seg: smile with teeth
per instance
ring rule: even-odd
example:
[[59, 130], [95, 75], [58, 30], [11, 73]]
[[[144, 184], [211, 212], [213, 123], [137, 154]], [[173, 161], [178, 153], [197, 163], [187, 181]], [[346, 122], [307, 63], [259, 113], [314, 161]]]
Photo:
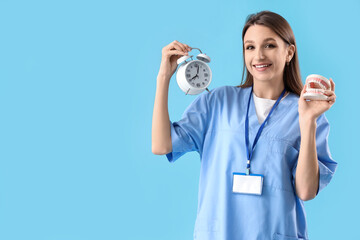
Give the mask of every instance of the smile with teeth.
[[273, 64], [255, 64], [257, 65], [252, 65], [257, 69], [264, 69], [269, 67]]

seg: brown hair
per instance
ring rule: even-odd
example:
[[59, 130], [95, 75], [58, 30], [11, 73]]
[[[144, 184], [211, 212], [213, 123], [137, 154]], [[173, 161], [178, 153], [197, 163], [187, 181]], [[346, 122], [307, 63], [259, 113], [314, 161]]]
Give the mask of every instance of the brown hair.
[[[265, 26], [273, 30], [285, 43], [289, 44], [293, 44], [295, 47], [295, 51], [294, 55], [289, 64], [286, 64], [285, 66], [283, 79], [286, 90], [294, 93], [300, 96], [303, 86], [301, 79], [299, 63], [298, 59], [297, 48], [295, 38], [292, 30], [288, 22], [281, 16], [273, 12], [267, 11], [261, 11], [261, 12], [254, 14], [249, 15], [246, 20], [246, 23], [243, 29], [242, 34], [242, 40], [244, 41], [245, 34], [249, 27], [256, 24]], [[253, 82], [253, 77], [250, 73], [246, 67], [245, 62], [245, 54], [244, 43], [243, 46], [243, 69], [242, 80], [241, 84], [236, 87], [241, 87], [243, 88], [252, 86]], [[244, 78], [245, 68], [246, 70], [246, 78], [244, 82]]]

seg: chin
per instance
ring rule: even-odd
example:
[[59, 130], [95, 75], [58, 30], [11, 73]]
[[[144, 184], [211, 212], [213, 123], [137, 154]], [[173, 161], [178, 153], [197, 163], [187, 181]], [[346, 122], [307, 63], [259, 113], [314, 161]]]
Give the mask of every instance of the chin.
[[267, 74], [266, 75], [264, 74], [258, 75], [260, 74], [255, 74], [257, 75], [253, 75], [253, 80], [256, 81], [267, 82], [271, 80], [272, 78], [273, 77]]

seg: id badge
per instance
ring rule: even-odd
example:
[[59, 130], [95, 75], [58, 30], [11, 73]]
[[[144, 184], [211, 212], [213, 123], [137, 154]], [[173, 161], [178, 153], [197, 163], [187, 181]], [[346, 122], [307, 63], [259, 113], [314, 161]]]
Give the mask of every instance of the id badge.
[[255, 174], [246, 175], [245, 173], [238, 173], [234, 172], [233, 175], [233, 189], [232, 189], [234, 193], [249, 194], [257, 195], [261, 195], [262, 193], [263, 181], [264, 177], [263, 175]]

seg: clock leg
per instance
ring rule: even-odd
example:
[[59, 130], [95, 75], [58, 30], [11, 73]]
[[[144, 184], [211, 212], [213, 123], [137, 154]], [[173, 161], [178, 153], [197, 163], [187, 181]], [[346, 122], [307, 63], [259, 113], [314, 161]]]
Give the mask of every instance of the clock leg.
[[210, 93], [211, 93], [208, 89], [207, 87], [206, 90]]
[[186, 96], [190, 90], [190, 88], [189, 88], [186, 93]]

